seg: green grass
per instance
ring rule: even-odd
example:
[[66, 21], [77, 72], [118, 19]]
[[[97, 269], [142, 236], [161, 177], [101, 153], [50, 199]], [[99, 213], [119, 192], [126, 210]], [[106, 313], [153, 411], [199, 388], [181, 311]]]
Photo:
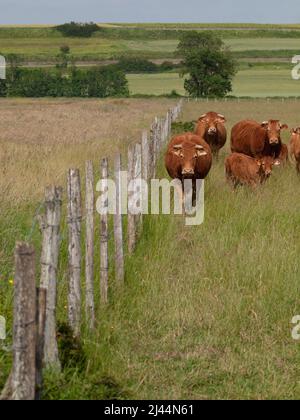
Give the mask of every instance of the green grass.
[[176, 90], [180, 94], [184, 95], [185, 91], [183, 85], [183, 80], [178, 73], [160, 73], [158, 74], [128, 74], [127, 77], [129, 84], [130, 93], [134, 95], [141, 95], [145, 94], [154, 95], [162, 95], [171, 93], [172, 90]]
[[233, 95], [238, 96], [263, 97], [268, 97], [277, 96], [281, 97], [296, 96], [300, 96], [300, 82], [292, 79], [291, 70], [278, 68], [279, 69], [267, 69], [253, 68], [255, 69], [243, 70], [238, 73], [234, 81], [233, 88]]
[[[300, 345], [291, 339], [291, 318], [300, 312], [300, 266], [298, 260], [300, 249], [300, 182], [293, 167], [276, 170], [269, 182], [254, 192], [243, 189], [233, 193], [225, 182], [223, 161], [228, 149], [228, 144], [218, 163], [214, 164], [212, 171], [206, 183], [205, 222], [202, 226], [186, 228], [181, 217], [158, 216], [144, 218], [145, 230], [134, 257], [126, 261], [126, 284], [123, 291], [114, 284], [112, 266], [110, 284], [110, 305], [106, 308], [97, 307], [98, 327], [93, 335], [83, 331], [83, 351], [89, 362], [77, 366], [71, 365], [59, 375], [50, 372], [46, 373], [44, 399], [97, 399], [104, 398], [127, 399], [300, 399], [299, 371]], [[183, 121], [191, 121], [206, 111], [213, 109], [226, 115], [229, 129], [236, 121], [249, 117], [261, 121], [271, 117], [278, 118], [292, 126], [299, 125], [299, 102], [263, 101], [193, 103], [185, 104]], [[35, 204], [30, 207], [0, 214], [1, 252], [7, 255], [2, 269], [7, 279], [13, 276], [10, 250], [16, 238], [25, 238], [30, 230]], [[59, 319], [65, 320], [67, 279], [66, 260], [66, 224], [62, 228], [62, 256], [60, 264]], [[0, 313], [11, 319], [12, 287], [1, 278]], [[0, 387], [4, 382], [10, 366], [10, 353], [0, 350]], [[34, 228], [32, 240], [39, 244], [39, 232]], [[286, 142], [290, 135], [285, 131], [283, 138]], [[163, 165], [159, 174], [166, 176]], [[98, 280], [96, 286], [98, 303]]]
[[[101, 60], [118, 58], [123, 55], [129, 56], [136, 55], [149, 58], [172, 58], [179, 42], [180, 32], [180, 24], [179, 29], [172, 31], [168, 30], [150, 31], [148, 26], [126, 27], [106, 27], [90, 38], [66, 38], [53, 28], [49, 27], [28, 27], [22, 28], [0, 27], [0, 53], [5, 54], [17, 54], [25, 60], [39, 61], [43, 60], [54, 61], [61, 45], [69, 45], [75, 59], [88, 60]], [[300, 31], [296, 31], [296, 37], [291, 37], [291, 31], [284, 38], [282, 30], [275, 33], [267, 31], [260, 33], [255, 30], [247, 31], [225, 31], [220, 31], [220, 36], [224, 38], [225, 43], [230, 47], [237, 57], [290, 57], [299, 51], [300, 41]]]
[[[262, 97], [287, 97], [300, 96], [300, 82], [292, 79], [291, 72], [291, 67], [284, 65], [272, 65], [266, 66], [262, 64], [251, 68], [243, 66], [236, 76], [233, 83], [233, 90], [232, 94], [235, 96]], [[183, 85], [184, 79], [180, 78], [178, 74], [174, 73], [165, 73], [161, 74], [139, 74], [127, 75], [131, 94], [147, 94], [158, 95], [167, 94], [174, 90], [183, 95], [185, 94]]]

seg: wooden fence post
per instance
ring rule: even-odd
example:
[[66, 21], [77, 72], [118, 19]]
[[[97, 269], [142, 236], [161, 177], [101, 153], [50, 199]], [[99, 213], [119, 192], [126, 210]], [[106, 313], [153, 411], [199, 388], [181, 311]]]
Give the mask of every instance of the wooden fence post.
[[[100, 279], [101, 299], [102, 303], [107, 304], [108, 302], [108, 273], [109, 269], [108, 254], [108, 214], [101, 214], [100, 223]], [[106, 158], [102, 160], [101, 167], [102, 179], [105, 185], [108, 179], [108, 161]], [[105, 189], [108, 188], [107, 184]]]
[[88, 324], [90, 329], [94, 329], [95, 325], [95, 311], [94, 288], [94, 203], [95, 199], [94, 192], [94, 182], [93, 163], [89, 160], [86, 164], [86, 197], [85, 201], [86, 211], [86, 244], [85, 266], [86, 288], [86, 316]]
[[60, 369], [58, 350], [56, 335], [56, 315], [57, 293], [57, 277], [60, 239], [60, 229], [62, 198], [62, 188], [56, 187], [47, 187], [45, 191], [45, 215], [41, 217], [41, 225], [43, 238], [41, 260], [41, 287], [47, 290], [46, 325], [45, 324], [44, 355], [44, 361], [46, 366], [54, 368]]
[[121, 186], [121, 169], [122, 163], [121, 158], [121, 154], [117, 154], [115, 157], [115, 172], [116, 194], [116, 212], [114, 216], [114, 230], [115, 252], [115, 261], [116, 279], [119, 283], [123, 284], [125, 275], [124, 268], [124, 259], [123, 236], [122, 211], [121, 200], [121, 193], [122, 195]]
[[13, 342], [13, 359], [12, 382], [12, 400], [35, 400], [36, 368], [36, 341], [37, 337], [36, 318], [36, 289], [35, 266], [35, 251], [33, 247], [26, 243], [18, 243], [16, 247], [15, 256], [15, 286], [14, 309]]
[[81, 201], [81, 197], [80, 174], [78, 169], [70, 169], [68, 176], [68, 215], [69, 237], [69, 290], [68, 305], [69, 323], [76, 337], [80, 337], [81, 321], [81, 224], [82, 218]]
[[136, 216], [136, 229], [137, 233], [140, 233], [142, 226], [142, 209], [143, 197], [142, 184], [141, 182], [137, 183], [139, 181], [142, 179], [142, 145], [138, 142], [135, 146], [134, 170], [134, 179], [136, 180], [136, 187], [139, 188], [139, 203], [141, 210]]
[[45, 334], [46, 322], [47, 300], [47, 289], [43, 288], [37, 288], [37, 308], [36, 315], [37, 335], [36, 358], [36, 390], [35, 399], [40, 401], [42, 391], [43, 381], [43, 377], [42, 373], [43, 369], [44, 351], [45, 347]]
[[150, 180], [149, 179], [149, 164], [150, 152], [149, 147], [148, 134], [146, 130], [143, 132], [142, 141], [142, 178], [146, 181]]
[[[130, 205], [128, 207], [127, 227], [128, 231], [128, 251], [130, 255], [134, 252], [136, 245], [136, 234], [137, 236], [136, 227], [136, 218], [134, 214], [132, 214], [131, 210]], [[134, 179], [135, 161], [135, 146], [129, 146], [128, 149], [128, 185]], [[128, 194], [129, 205], [131, 203], [130, 202], [131, 196], [132, 195]]]

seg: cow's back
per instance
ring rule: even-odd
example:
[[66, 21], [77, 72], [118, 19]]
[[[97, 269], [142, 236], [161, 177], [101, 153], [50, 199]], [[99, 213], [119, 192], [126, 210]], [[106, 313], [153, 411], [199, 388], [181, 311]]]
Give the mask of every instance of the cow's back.
[[233, 181], [238, 181], [241, 183], [251, 184], [255, 184], [259, 182], [258, 166], [254, 158], [248, 156], [240, 153], [233, 153], [226, 159], [225, 164], [227, 178], [231, 179]]
[[263, 128], [255, 121], [251, 120], [245, 120], [238, 123], [232, 128], [231, 137], [231, 149], [232, 153], [241, 153], [253, 157], [257, 156], [262, 155], [265, 147], [265, 132]]

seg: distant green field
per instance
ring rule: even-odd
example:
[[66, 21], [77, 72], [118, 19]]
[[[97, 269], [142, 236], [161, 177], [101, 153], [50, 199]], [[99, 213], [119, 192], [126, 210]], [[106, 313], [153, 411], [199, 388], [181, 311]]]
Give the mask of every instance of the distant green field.
[[[53, 60], [58, 53], [60, 46], [65, 45], [69, 45], [73, 56], [77, 59], [86, 59], [101, 60], [118, 58], [122, 55], [136, 55], [151, 58], [173, 58], [176, 50], [179, 40], [175, 39], [141, 40], [143, 39], [130, 40], [126, 39], [110, 39], [98, 37], [86, 38], [67, 38], [59, 37], [55, 38], [49, 37], [25, 38], [0, 38], [0, 52], [3, 54], [17, 54], [28, 60]], [[228, 39], [224, 40], [226, 45], [234, 52], [244, 57], [263, 56], [271, 58], [274, 50], [274, 57], [280, 57], [291, 56], [300, 51], [300, 39], [286, 38], [264, 38], [260, 39], [250, 38], [244, 38], [240, 39]], [[252, 52], [257, 50], [257, 54]]]
[[[300, 81], [293, 80], [291, 76], [291, 70], [288, 68], [262, 68], [258, 66], [250, 69], [246, 69], [239, 71], [234, 81], [232, 94], [236, 96], [263, 97], [274, 97], [278, 96], [283, 97], [296, 96], [300, 96]], [[147, 74], [128, 75], [130, 90], [132, 94], [147, 94], [160, 95], [167, 94], [174, 90], [183, 95], [185, 94], [183, 83], [183, 79], [176, 73], [166, 73], [162, 74], [155, 74], [151, 75]]]
[[[268, 24], [246, 23], [112, 23], [105, 25], [111, 27], [139, 28], [162, 29], [162, 28], [169, 29], [202, 29], [206, 28], [215, 29], [256, 29], [271, 30], [275, 29], [282, 30], [288, 29], [289, 30], [295, 30], [300, 29], [300, 24]], [[102, 26], [104, 24], [98, 24]]]

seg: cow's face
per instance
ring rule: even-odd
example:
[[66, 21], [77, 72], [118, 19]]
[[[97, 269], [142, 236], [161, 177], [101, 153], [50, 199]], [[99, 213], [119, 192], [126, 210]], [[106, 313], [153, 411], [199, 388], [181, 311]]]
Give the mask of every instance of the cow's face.
[[277, 145], [280, 143], [281, 137], [281, 130], [286, 129], [289, 127], [285, 124], [281, 124], [280, 121], [276, 120], [269, 120], [271, 121], [266, 121], [262, 123], [262, 126], [267, 132], [269, 143], [271, 145]]
[[300, 138], [300, 127], [293, 129], [291, 131], [292, 136], [298, 136], [296, 137]]
[[260, 172], [264, 177], [269, 178], [272, 173], [273, 166], [280, 166], [281, 164], [280, 160], [278, 159], [274, 159], [274, 158], [270, 156], [267, 156], [257, 160], [257, 164]]
[[173, 149], [173, 153], [181, 162], [182, 176], [186, 177], [190, 177], [194, 175], [195, 171], [196, 163], [199, 158], [208, 155], [203, 146], [199, 145], [189, 144], [191, 145], [175, 145]]
[[226, 120], [224, 116], [220, 114], [217, 114], [217, 116], [212, 117], [207, 114], [203, 114], [199, 119], [198, 122], [203, 124], [204, 126], [205, 124], [206, 131], [207, 131], [209, 135], [213, 135], [217, 134], [217, 125], [222, 123], [223, 125], [226, 121]]

